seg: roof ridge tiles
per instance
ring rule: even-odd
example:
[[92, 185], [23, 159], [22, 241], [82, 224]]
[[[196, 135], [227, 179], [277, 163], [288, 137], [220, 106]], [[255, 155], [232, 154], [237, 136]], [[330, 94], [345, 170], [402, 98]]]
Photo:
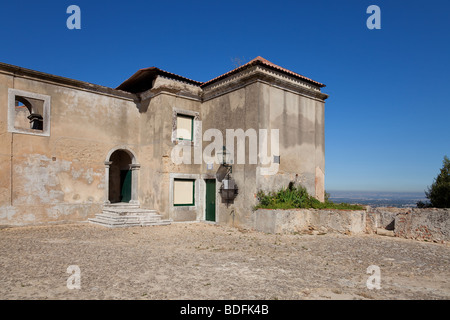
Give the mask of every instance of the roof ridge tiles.
[[253, 64], [260, 63], [264, 65], [286, 73], [300, 78], [307, 81], [311, 82], [321, 87], [325, 87], [325, 85], [321, 83], [299, 74], [277, 65], [258, 55], [257, 57], [242, 65], [221, 75], [203, 83], [199, 86], [205, 86], [225, 77], [231, 74], [236, 73], [241, 70]]

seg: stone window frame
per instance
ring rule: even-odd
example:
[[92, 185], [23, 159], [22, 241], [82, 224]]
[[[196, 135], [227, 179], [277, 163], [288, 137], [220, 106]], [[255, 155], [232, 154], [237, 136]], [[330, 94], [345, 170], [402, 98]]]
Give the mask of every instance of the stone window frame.
[[181, 118], [190, 119], [191, 129], [190, 127], [191, 132], [190, 137], [191, 135], [190, 139], [186, 139], [177, 137], [175, 137], [177, 140], [178, 141], [184, 140], [189, 141], [193, 141], [194, 139], [194, 121], [195, 117], [190, 115], [180, 114], [182, 113], [177, 113], [176, 118], [177, 116], [176, 122], [177, 120], [177, 127], [178, 125], [178, 119]]
[[[201, 199], [200, 198], [200, 175], [198, 174], [174, 173], [170, 173], [169, 178], [170, 178], [169, 189], [169, 203], [171, 208], [175, 210], [197, 210], [200, 204]], [[194, 201], [193, 205], [174, 205], [174, 181], [179, 179], [190, 180], [194, 180]]]
[[[47, 95], [30, 92], [22, 90], [9, 88], [8, 91], [8, 132], [16, 133], [33, 135], [38, 136], [50, 136], [50, 119], [51, 97]], [[32, 99], [41, 100], [44, 102], [43, 107], [43, 130], [25, 129], [15, 127], [15, 107], [16, 109], [15, 103], [17, 95], [18, 96]]]
[[178, 181], [187, 181], [191, 182], [193, 187], [192, 192], [192, 202], [190, 203], [180, 203], [176, 204], [172, 202], [172, 205], [175, 207], [180, 207], [195, 206], [196, 201], [195, 200], [195, 189], [196, 179], [190, 178], [173, 178], [173, 187], [172, 191], [173, 195], [173, 199], [175, 199], [175, 191], [174, 193], [175, 187], [175, 183]]
[[[171, 142], [175, 144], [185, 145], [190, 146], [195, 146], [199, 145], [199, 143], [201, 136], [201, 132], [200, 117], [200, 113], [195, 111], [176, 108], [174, 106], [172, 116], [172, 129]], [[192, 135], [192, 140], [183, 140], [177, 139], [176, 135], [177, 125], [177, 115], [191, 117], [193, 118]]]

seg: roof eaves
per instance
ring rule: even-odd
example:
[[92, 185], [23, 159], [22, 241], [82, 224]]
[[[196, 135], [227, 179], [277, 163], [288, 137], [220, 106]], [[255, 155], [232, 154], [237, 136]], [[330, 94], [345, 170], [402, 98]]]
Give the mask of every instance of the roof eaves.
[[265, 66], [282, 72], [301, 79], [305, 81], [309, 82], [320, 87], [325, 87], [326, 85], [296, 73], [272, 63], [269, 61], [259, 56], [258, 57], [241, 66], [219, 76], [208, 81], [203, 83], [200, 87], [205, 87], [211, 84], [229, 76], [237, 73], [251, 66], [255, 65], [260, 64]]
[[[143, 78], [149, 77], [152, 79], [158, 75], [164, 76], [172, 79], [188, 83], [193, 85], [200, 86], [203, 82], [196, 81], [173, 73], [160, 69], [156, 67], [150, 67], [144, 68], [139, 70], [135, 73], [129, 78], [119, 85], [116, 89], [128, 91], [132, 92], [136, 91], [144, 90], [141, 88], [147, 88], [143, 91], [150, 89], [150, 86], [138, 86], [139, 81]], [[147, 82], [150, 79], [146, 79]]]
[[38, 71], [21, 67], [0, 62], [0, 71], [5, 71], [14, 75], [18, 77], [27, 77], [44, 81], [77, 88], [90, 91], [111, 95], [119, 96], [125, 98], [132, 99], [136, 99], [135, 95], [129, 92], [126, 92], [112, 88], [79, 80], [51, 74]]

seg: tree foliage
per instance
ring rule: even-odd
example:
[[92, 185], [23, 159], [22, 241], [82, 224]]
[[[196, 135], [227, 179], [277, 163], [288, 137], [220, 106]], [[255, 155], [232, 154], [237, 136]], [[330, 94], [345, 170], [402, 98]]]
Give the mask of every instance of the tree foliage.
[[434, 180], [431, 186], [429, 186], [427, 191], [425, 191], [426, 197], [430, 200], [429, 203], [418, 202], [416, 206], [421, 207], [449, 208], [450, 208], [450, 159], [446, 156], [444, 156], [443, 165], [438, 176]]

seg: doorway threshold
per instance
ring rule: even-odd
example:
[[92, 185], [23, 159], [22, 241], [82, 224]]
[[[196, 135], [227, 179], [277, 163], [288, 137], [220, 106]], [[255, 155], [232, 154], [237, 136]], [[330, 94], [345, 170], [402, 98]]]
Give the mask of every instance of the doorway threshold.
[[172, 221], [173, 224], [186, 224], [201, 223], [214, 224], [212, 225], [218, 224], [218, 222], [203, 220], [192, 220], [188, 221]]
[[104, 204], [103, 207], [116, 208], [140, 208], [140, 205], [138, 204], [129, 203], [125, 202], [118, 202], [114, 203]]

